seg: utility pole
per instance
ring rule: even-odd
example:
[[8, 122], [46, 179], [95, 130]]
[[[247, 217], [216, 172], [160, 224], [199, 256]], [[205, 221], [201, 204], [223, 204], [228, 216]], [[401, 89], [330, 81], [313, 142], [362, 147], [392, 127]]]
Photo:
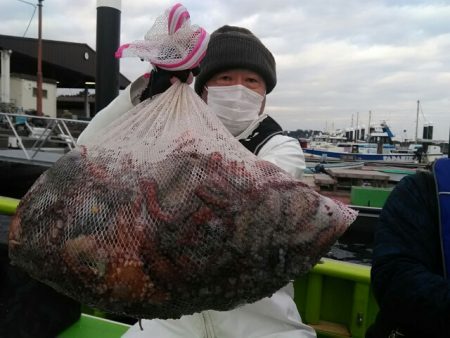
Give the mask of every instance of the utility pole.
[[38, 0], [38, 44], [37, 67], [37, 91], [36, 95], [37, 101], [36, 105], [37, 115], [41, 116], [43, 115], [42, 102], [42, 84], [43, 80], [42, 71], [42, 2], [45, 0]]

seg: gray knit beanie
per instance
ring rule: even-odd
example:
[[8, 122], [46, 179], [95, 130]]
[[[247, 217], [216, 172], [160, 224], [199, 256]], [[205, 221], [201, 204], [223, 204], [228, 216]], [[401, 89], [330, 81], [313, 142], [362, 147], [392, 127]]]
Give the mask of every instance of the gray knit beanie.
[[270, 93], [276, 85], [276, 67], [274, 58], [272, 54], [252, 32], [244, 28], [225, 25], [211, 34], [206, 54], [200, 65], [200, 72], [195, 81], [195, 91], [201, 95], [206, 82], [219, 72], [231, 69], [247, 69], [255, 72], [261, 76], [264, 80], [266, 85], [266, 93]]

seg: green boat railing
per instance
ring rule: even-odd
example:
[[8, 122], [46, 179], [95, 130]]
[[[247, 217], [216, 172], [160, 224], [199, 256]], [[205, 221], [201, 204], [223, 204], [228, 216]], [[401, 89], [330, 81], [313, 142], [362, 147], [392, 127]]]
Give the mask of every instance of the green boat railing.
[[[363, 338], [368, 327], [374, 322], [378, 307], [372, 293], [370, 282], [370, 267], [362, 265], [323, 258], [307, 275], [294, 280], [295, 294], [295, 301], [304, 322], [314, 327], [319, 338], [326, 337], [346, 337]], [[91, 314], [83, 313], [79, 320], [60, 334], [58, 338], [118, 338], [129, 329], [129, 325], [106, 319], [107, 315], [100, 311], [84, 308]], [[20, 200], [0, 196], [0, 214], [7, 215], [13, 215]]]
[[0, 196], [0, 214], [5, 215], [13, 215], [20, 201], [20, 200], [13, 198], [6, 197]]
[[128, 330], [130, 326], [126, 324], [86, 314], [82, 314], [79, 320], [68, 328], [65, 331], [58, 335], [58, 338], [119, 338]]

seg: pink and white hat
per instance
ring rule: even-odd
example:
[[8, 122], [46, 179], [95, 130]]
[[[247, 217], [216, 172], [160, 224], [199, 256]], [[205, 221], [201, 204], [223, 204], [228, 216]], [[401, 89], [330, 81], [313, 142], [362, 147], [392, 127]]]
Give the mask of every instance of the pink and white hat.
[[209, 39], [209, 35], [203, 28], [196, 25], [191, 25], [189, 12], [183, 5], [178, 3], [165, 11], [165, 13], [157, 18], [152, 28], [148, 31], [143, 40], [140, 40], [120, 46], [115, 54], [116, 58], [127, 57], [138, 57], [149, 62], [153, 65], [166, 70], [177, 71], [191, 69], [197, 67], [205, 55]]

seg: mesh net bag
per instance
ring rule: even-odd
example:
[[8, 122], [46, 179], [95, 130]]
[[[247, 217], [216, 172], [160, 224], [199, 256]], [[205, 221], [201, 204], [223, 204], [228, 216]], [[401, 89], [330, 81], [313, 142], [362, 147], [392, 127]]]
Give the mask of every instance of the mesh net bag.
[[176, 4], [170, 8], [162, 15], [157, 18], [153, 26], [146, 34], [144, 40], [135, 41], [121, 46], [116, 53], [116, 58], [127, 57], [138, 57], [143, 60], [149, 61], [152, 65], [167, 70], [176, 71], [190, 69], [197, 67], [205, 54], [209, 40], [209, 36], [204, 29], [196, 25], [191, 25], [189, 12], [180, 4]]
[[174, 318], [208, 309], [225, 310], [269, 296], [293, 279], [309, 271], [355, 218], [355, 213], [346, 207], [320, 195], [273, 164], [260, 160], [246, 149], [226, 130], [218, 119], [187, 84], [178, 83], [151, 101], [144, 101], [112, 124], [105, 134], [67, 154], [42, 175], [22, 200], [11, 226], [10, 237], [10, 256], [14, 264], [21, 266], [33, 276], [70, 296], [95, 307], [140, 318]]

